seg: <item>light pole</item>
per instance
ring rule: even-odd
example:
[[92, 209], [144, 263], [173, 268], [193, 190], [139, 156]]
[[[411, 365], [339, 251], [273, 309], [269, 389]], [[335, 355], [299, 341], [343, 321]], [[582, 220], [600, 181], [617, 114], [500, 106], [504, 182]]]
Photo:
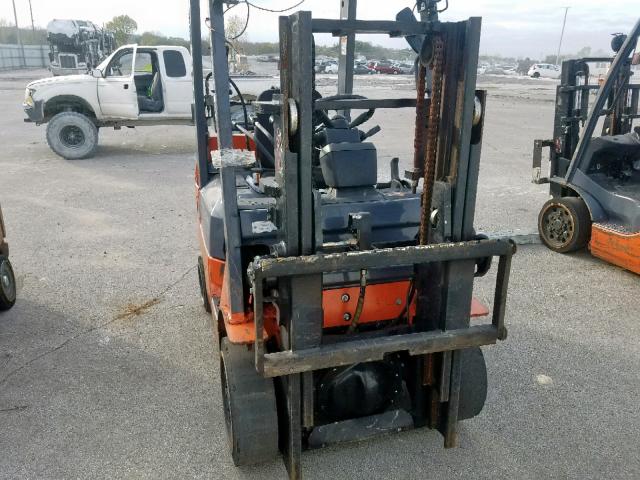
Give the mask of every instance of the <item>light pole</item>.
[[32, 31], [34, 35], [34, 41], [35, 39], [35, 29], [33, 15], [32, 4], [31, 0], [28, 0], [30, 12], [31, 23], [32, 27]]
[[559, 65], [559, 61], [561, 48], [563, 40], [568, 12], [568, 11], [570, 7], [563, 7], [565, 10], [562, 28], [556, 58], [556, 65]]
[[[32, 41], [35, 45], [36, 41], [36, 37], [34, 21], [33, 17], [32, 2], [31, 0], [28, 0], [29, 5], [31, 22], [32, 28]], [[42, 67], [46, 67], [45, 57], [45, 53], [41, 45], [38, 44], [38, 48], [40, 51], [41, 55]]]
[[16, 34], [18, 43], [20, 47], [22, 57], [21, 58], [23, 67], [26, 67], [26, 61], [24, 47], [21, 39], [20, 32], [18, 24], [17, 13], [16, 11], [15, 0], [12, 0], [14, 15]]

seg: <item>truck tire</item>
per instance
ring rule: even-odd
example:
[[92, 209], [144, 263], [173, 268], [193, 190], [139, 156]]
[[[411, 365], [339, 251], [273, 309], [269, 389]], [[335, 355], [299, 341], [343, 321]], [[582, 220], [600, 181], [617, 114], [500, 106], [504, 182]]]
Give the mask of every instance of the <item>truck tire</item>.
[[58, 155], [68, 160], [82, 159], [91, 157], [95, 152], [98, 142], [98, 130], [95, 124], [86, 116], [80, 113], [68, 111], [59, 113], [48, 122], [46, 136], [49, 147]]
[[0, 255], [0, 311], [5, 311], [10, 309], [15, 304], [16, 298], [16, 285], [15, 276], [9, 259], [3, 255]]

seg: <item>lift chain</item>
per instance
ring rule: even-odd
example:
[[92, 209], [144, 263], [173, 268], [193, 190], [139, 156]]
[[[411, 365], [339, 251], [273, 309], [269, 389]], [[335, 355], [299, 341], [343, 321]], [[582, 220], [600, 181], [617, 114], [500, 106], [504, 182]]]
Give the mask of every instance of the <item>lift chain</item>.
[[433, 40], [433, 57], [430, 67], [432, 71], [432, 80], [431, 99], [429, 111], [427, 130], [427, 141], [424, 162], [424, 170], [421, 217], [420, 234], [419, 240], [421, 245], [426, 245], [428, 242], [433, 191], [438, 148], [438, 140], [441, 108], [443, 76], [444, 50], [444, 40], [439, 36], [435, 36]]
[[425, 112], [426, 76], [426, 67], [419, 62], [417, 64], [418, 72], [417, 89], [416, 112], [415, 130], [414, 139], [414, 165], [412, 183], [412, 192], [416, 193], [419, 180], [424, 174], [423, 166], [424, 146], [424, 140], [426, 123]]

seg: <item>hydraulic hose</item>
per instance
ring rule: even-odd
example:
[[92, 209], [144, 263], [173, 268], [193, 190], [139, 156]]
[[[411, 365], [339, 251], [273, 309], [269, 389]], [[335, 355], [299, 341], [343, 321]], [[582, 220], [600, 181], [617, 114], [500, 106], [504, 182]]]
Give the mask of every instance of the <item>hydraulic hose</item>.
[[[229, 77], [229, 81], [239, 98], [242, 106], [244, 118], [244, 125], [247, 129], [249, 124], [247, 108], [246, 103], [243, 96], [235, 82]], [[245, 134], [247, 150], [250, 150], [250, 145], [249, 136]]]
[[366, 269], [362, 269], [360, 272], [360, 288], [358, 300], [355, 312], [352, 318], [351, 323], [349, 327], [348, 332], [350, 334], [354, 332], [358, 324], [363, 310], [366, 291], [368, 273]]

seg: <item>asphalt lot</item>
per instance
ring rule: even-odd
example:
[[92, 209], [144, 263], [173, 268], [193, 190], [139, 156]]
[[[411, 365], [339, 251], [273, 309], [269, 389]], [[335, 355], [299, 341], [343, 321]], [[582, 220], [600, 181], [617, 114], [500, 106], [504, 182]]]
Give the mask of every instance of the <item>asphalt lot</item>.
[[[42, 72], [1, 73], [0, 79], [0, 199], [9, 233], [12, 261], [18, 277], [18, 303], [11, 312], [0, 314], [0, 478], [152, 478], [275, 479], [286, 476], [282, 461], [248, 469], [235, 469], [227, 453], [216, 356], [199, 295], [195, 266], [197, 252], [193, 182], [194, 134], [192, 127], [152, 127], [100, 132], [100, 146], [94, 159], [67, 162], [53, 154], [46, 145], [45, 128], [22, 123], [21, 103], [28, 78], [37, 78]], [[512, 478], [633, 479], [640, 478], [640, 348], [640, 278], [584, 254], [555, 255], [538, 245], [521, 246], [514, 260], [508, 307], [509, 340], [486, 350], [490, 380], [489, 400], [481, 416], [461, 424], [460, 448], [444, 451], [439, 433], [420, 429], [362, 443], [304, 453], [304, 478], [390, 479]], [[484, 231], [534, 232], [537, 212], [546, 197], [545, 188], [530, 184], [530, 154], [534, 138], [548, 137], [552, 124], [554, 83], [481, 78], [489, 93], [476, 225]], [[405, 130], [413, 122], [409, 112], [374, 117], [384, 131], [375, 139], [383, 162], [399, 155], [405, 167], [409, 164], [412, 140]], [[368, 95], [412, 96], [408, 79], [358, 79]], [[478, 296], [488, 302], [490, 277], [479, 282]], [[320, 87], [329, 92], [333, 79], [328, 77]]]

